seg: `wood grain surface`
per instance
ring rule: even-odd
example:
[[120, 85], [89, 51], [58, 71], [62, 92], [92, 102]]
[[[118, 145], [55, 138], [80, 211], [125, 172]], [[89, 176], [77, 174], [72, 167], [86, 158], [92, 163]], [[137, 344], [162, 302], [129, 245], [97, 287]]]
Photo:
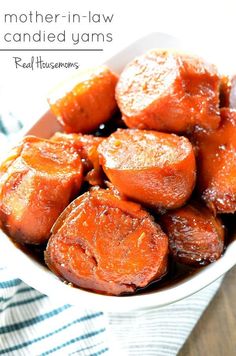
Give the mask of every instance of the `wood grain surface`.
[[236, 356], [236, 266], [231, 271], [227, 273], [219, 290], [202, 316], [184, 345], [177, 356], [212, 356], [210, 355], [219, 356]]

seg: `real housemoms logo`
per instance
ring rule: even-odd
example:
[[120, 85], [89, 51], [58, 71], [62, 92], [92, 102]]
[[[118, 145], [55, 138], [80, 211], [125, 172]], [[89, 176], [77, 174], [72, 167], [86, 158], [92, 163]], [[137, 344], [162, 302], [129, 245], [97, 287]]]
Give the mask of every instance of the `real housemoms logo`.
[[16, 70], [17, 69], [21, 68], [22, 69], [28, 69], [32, 70], [39, 69], [58, 69], [62, 68], [71, 69], [79, 69], [80, 65], [77, 61], [73, 62], [71, 61], [67, 62], [57, 61], [48, 61], [44, 59], [40, 56], [31, 56], [31, 58], [24, 58], [17, 56], [13, 56], [13, 58]]

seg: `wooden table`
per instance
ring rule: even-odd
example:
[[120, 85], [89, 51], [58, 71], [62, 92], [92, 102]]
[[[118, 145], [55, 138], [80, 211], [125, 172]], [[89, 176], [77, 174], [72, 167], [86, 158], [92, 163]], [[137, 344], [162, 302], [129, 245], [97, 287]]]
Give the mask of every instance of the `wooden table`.
[[236, 266], [229, 272], [228, 272], [219, 290], [200, 319], [196, 326], [179, 353], [178, 356], [236, 356]]

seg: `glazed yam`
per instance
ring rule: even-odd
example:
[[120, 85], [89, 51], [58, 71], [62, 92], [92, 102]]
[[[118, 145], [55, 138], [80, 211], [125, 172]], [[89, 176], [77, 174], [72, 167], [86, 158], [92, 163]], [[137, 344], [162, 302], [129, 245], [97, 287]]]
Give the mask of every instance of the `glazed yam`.
[[130, 62], [125, 68], [121, 74], [116, 89], [116, 98], [124, 120], [128, 127], [133, 128], [158, 130], [159, 131], [181, 133], [191, 131], [197, 125], [206, 128], [217, 128], [220, 122], [219, 111], [219, 86], [220, 80], [215, 66], [206, 63], [201, 58], [166, 50], [151, 50]]
[[83, 167], [83, 171], [85, 176], [85, 180], [89, 182], [89, 184], [94, 185], [102, 185], [104, 177], [102, 169], [99, 163], [99, 159], [97, 150], [98, 146], [103, 140], [103, 138], [90, 135], [76, 134], [67, 134], [59, 132], [56, 132], [50, 139], [55, 142], [67, 143], [75, 147], [80, 156], [82, 160]]
[[88, 192], [77, 198], [63, 213], [59, 218], [52, 230], [52, 235], [49, 240], [45, 255], [46, 262], [50, 269], [61, 278], [83, 288], [108, 294], [118, 295], [122, 293], [133, 293], [139, 287], [144, 287], [153, 280], [160, 279], [167, 271], [168, 238], [148, 213], [142, 209], [139, 204], [122, 200], [108, 191], [100, 189]]
[[18, 242], [32, 244], [39, 244], [43, 243], [48, 239], [50, 232], [52, 226], [60, 214], [79, 190], [82, 182], [82, 165], [80, 157], [76, 151], [72, 147], [65, 144], [56, 143], [31, 136], [24, 138], [22, 142], [12, 152], [4, 163], [0, 166], [0, 220], [5, 231]]
[[219, 259], [223, 252], [224, 244], [224, 228], [220, 220], [213, 215], [207, 208], [199, 204], [194, 203], [167, 213], [161, 217], [161, 224], [169, 239], [169, 244], [170, 252], [176, 261], [186, 264], [196, 266], [204, 265]]
[[88, 133], [94, 131], [102, 123], [106, 122], [114, 114], [117, 109], [117, 105], [115, 99], [115, 88], [117, 81], [117, 76], [113, 73], [105, 66], [101, 66], [93, 69], [82, 72], [79, 71], [76, 75], [60, 85], [52, 91], [48, 99], [52, 111], [57, 117], [64, 129], [68, 133]]
[[100, 157], [100, 161], [107, 176], [117, 189], [126, 196], [132, 199], [152, 207], [168, 209], [182, 206], [190, 196], [194, 188], [196, 172], [195, 159], [192, 146], [186, 137], [180, 137], [173, 134], [162, 133], [153, 131], [137, 130], [124, 130], [120, 129], [102, 142], [99, 146], [98, 150]]
[[212, 210], [216, 213], [234, 213], [236, 210], [236, 110], [226, 109], [227, 108], [221, 110], [221, 126], [216, 131], [197, 131], [194, 135], [198, 153], [197, 161], [198, 163], [198, 187], [203, 199], [211, 210]]

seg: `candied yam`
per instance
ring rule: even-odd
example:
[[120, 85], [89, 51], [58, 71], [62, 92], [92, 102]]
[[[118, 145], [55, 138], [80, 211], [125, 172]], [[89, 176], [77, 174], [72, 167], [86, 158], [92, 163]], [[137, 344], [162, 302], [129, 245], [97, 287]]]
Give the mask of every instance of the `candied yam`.
[[68, 145], [51, 142], [51, 141], [29, 136], [24, 138], [22, 142], [18, 146], [18, 152], [12, 156], [3, 163], [0, 169], [3, 173], [0, 178], [0, 217], [4, 230], [12, 237], [21, 243], [38, 244], [45, 242], [48, 238], [50, 233], [50, 229], [60, 214], [79, 190], [82, 182], [82, 165], [80, 157], [76, 151]]
[[207, 206], [216, 213], [234, 213], [236, 210], [236, 110], [228, 109], [221, 109], [221, 124], [219, 128], [211, 131], [199, 130], [194, 133], [194, 138], [197, 149], [198, 179], [197, 186]]
[[120, 129], [102, 142], [99, 146], [98, 150], [100, 157], [100, 161], [107, 176], [117, 189], [126, 196], [137, 201], [153, 207], [168, 209], [178, 207], [184, 204], [190, 196], [194, 187], [196, 174], [195, 159], [192, 146], [186, 137], [180, 137], [173, 134], [162, 133], [153, 131], [137, 130], [124, 130]]
[[224, 244], [224, 228], [219, 218], [215, 217], [207, 208], [199, 204], [191, 203], [181, 208], [168, 212], [161, 217], [161, 225], [168, 236], [169, 240], [169, 245], [170, 251], [175, 260], [182, 263], [195, 266], [205, 265], [219, 259], [223, 252]]
[[139, 287], [144, 287], [153, 280], [160, 279], [167, 271], [168, 240], [166, 236], [148, 213], [142, 209], [139, 204], [123, 200], [106, 190], [99, 189], [87, 192], [75, 200], [71, 204], [59, 218], [52, 230], [52, 235], [48, 243], [45, 255], [46, 263], [60, 277], [80, 287], [109, 294], [133, 293]]
[[104, 185], [104, 175], [101, 167], [99, 163], [99, 159], [97, 149], [98, 145], [102, 142], [103, 138], [99, 137], [95, 137], [91, 135], [75, 134], [68, 134], [57, 132], [50, 139], [55, 142], [68, 143], [74, 146], [78, 153], [79, 153], [82, 160], [83, 168], [85, 179], [91, 185]]
[[220, 122], [219, 111], [219, 84], [220, 80], [215, 66], [209, 64], [198, 57], [166, 50], [152, 50], [136, 58], [127, 65], [121, 74], [116, 89], [116, 97], [118, 105], [123, 115], [123, 118], [128, 127], [132, 128], [147, 129], [151, 129], [160, 131], [181, 133], [191, 131], [196, 125], [207, 128], [217, 128]]
[[115, 98], [115, 88], [117, 81], [117, 76], [104, 66], [100, 66], [86, 71], [80, 72], [57, 87], [51, 92], [48, 99], [52, 112], [55, 114], [67, 133], [88, 133], [95, 130], [103, 123], [110, 119], [117, 109], [117, 106]]

